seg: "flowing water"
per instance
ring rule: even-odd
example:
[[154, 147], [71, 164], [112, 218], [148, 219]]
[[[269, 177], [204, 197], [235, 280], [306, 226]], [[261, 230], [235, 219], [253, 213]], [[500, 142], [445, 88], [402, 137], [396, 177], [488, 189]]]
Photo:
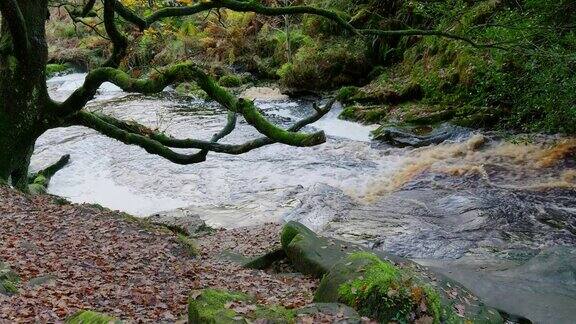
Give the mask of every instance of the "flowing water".
[[[415, 260], [457, 279], [474, 290], [489, 303], [542, 323], [573, 323], [576, 306], [576, 139], [550, 136], [528, 136], [503, 139], [496, 134], [468, 133], [456, 141], [419, 149], [401, 149], [370, 141], [371, 127], [338, 120], [339, 106], [307, 130], [323, 129], [329, 137], [326, 144], [311, 149], [272, 145], [238, 156], [210, 153], [205, 163], [186, 166], [175, 165], [136, 147], [128, 146], [81, 127], [51, 130], [38, 141], [32, 164], [37, 169], [55, 161], [63, 154], [71, 154], [71, 164], [55, 175], [48, 191], [76, 202], [90, 202], [142, 216], [182, 207], [200, 215], [211, 226], [235, 227], [282, 219], [300, 221], [324, 234], [364, 244]], [[225, 124], [226, 113], [216, 105], [192, 98], [178, 96], [168, 89], [157, 96], [129, 95], [106, 83], [88, 108], [120, 118], [137, 121], [180, 138], [193, 137], [208, 139]], [[252, 89], [247, 92], [272, 121], [285, 126], [312, 113], [312, 102], [308, 100], [290, 100], [268, 89]], [[54, 99], [62, 100], [83, 82], [83, 73], [50, 79], [49, 90]], [[260, 136], [248, 124], [240, 122], [236, 131], [221, 142], [240, 143]], [[526, 266], [538, 269], [538, 264], [547, 264], [547, 271], [525, 271]]]

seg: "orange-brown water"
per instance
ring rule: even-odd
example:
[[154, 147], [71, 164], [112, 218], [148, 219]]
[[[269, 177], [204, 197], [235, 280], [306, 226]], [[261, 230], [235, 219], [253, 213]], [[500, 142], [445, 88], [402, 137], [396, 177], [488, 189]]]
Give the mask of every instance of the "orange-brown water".
[[[481, 179], [495, 186], [534, 190], [539, 190], [553, 188], [576, 188], [576, 170], [570, 161], [574, 161], [574, 157], [576, 153], [576, 138], [552, 139], [539, 139], [529, 143], [516, 143], [509, 141], [490, 141], [484, 135], [476, 134], [466, 141], [459, 143], [451, 143], [418, 149], [411, 152], [404, 163], [392, 177], [388, 176], [378, 177], [368, 185], [365, 192], [355, 193], [357, 197], [370, 201], [389, 192], [396, 190], [424, 172], [443, 173], [458, 177], [473, 174], [480, 175]], [[496, 167], [497, 171], [489, 171]]]

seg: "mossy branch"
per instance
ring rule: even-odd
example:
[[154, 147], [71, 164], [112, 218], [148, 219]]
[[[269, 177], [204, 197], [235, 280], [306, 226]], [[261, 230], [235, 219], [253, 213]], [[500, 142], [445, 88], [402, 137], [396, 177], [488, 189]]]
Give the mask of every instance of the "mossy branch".
[[29, 175], [28, 180], [29, 185], [34, 186], [38, 186], [40, 190], [30, 190], [33, 191], [37, 191], [41, 192], [45, 190], [48, 186], [51, 179], [56, 173], [62, 169], [69, 163], [70, 159], [70, 155], [64, 155], [55, 163], [44, 169], [39, 171], [36, 173]]
[[[243, 154], [248, 152], [277, 142], [267, 137], [263, 137], [240, 144], [225, 144], [217, 143], [220, 139], [231, 133], [234, 129], [236, 124], [236, 113], [231, 112], [228, 116], [228, 121], [226, 126], [217, 135], [216, 133], [210, 142], [196, 139], [177, 139], [162, 133], [157, 132], [145, 126], [133, 121], [123, 121], [104, 115], [97, 115], [97, 117], [110, 124], [124, 131], [146, 137], [170, 148], [189, 149], [198, 149], [220, 153], [235, 155]], [[325, 107], [321, 108], [315, 106], [315, 113], [308, 117], [299, 121], [286, 130], [290, 132], [297, 132], [307, 125], [311, 124], [317, 121], [330, 111], [336, 99], [329, 102]]]
[[465, 42], [477, 48], [493, 48], [506, 50], [506, 48], [490, 43], [486, 44], [478, 43], [469, 38], [459, 35], [447, 32], [435, 30], [424, 30], [418, 29], [396, 30], [362, 29], [357, 29], [349, 22], [333, 11], [304, 5], [271, 7], [267, 6], [255, 1], [229, 0], [213, 0], [209, 1], [204, 1], [194, 5], [179, 7], [170, 7], [161, 9], [151, 14], [145, 18], [140, 17], [122, 5], [117, 1], [117, 10], [121, 16], [130, 22], [134, 23], [140, 30], [144, 30], [149, 27], [153, 23], [165, 18], [184, 16], [188, 16], [210, 10], [223, 8], [239, 12], [253, 12], [259, 14], [271, 16], [309, 14], [323, 17], [332, 21], [345, 30], [358, 35], [397, 36], [433, 36], [442, 37]]
[[103, 66], [108, 67], [113, 67], [115, 68], [119, 66], [122, 60], [126, 55], [127, 50], [128, 46], [128, 40], [118, 29], [115, 22], [116, 5], [117, 1], [115, 0], [103, 0], [104, 4], [104, 23], [106, 31], [113, 45], [113, 49], [111, 55], [103, 65]]
[[93, 129], [106, 136], [117, 140], [128, 145], [136, 145], [146, 150], [148, 153], [160, 156], [174, 163], [184, 165], [199, 163], [206, 161], [206, 152], [200, 152], [193, 154], [184, 154], [176, 152], [156, 141], [145, 136], [129, 132], [121, 129], [109, 123], [92, 113], [84, 111], [80, 111], [75, 114], [72, 119], [74, 124], [87, 127]]
[[11, 41], [15, 55], [19, 61], [25, 62], [29, 56], [30, 46], [27, 28], [24, 18], [18, 3], [14, 0], [0, 0], [0, 12], [8, 26], [9, 32], [10, 30]]
[[178, 81], [194, 81], [213, 99], [230, 111], [243, 115], [247, 121], [261, 133], [274, 141], [293, 146], [313, 146], [325, 142], [325, 134], [321, 132], [310, 134], [298, 133], [285, 130], [268, 121], [258, 110], [252, 102], [236, 98], [205, 73], [193, 63], [181, 63], [167, 68], [157, 73], [148, 79], [134, 79], [124, 72], [111, 68], [99, 68], [89, 73], [82, 87], [76, 90], [63, 104], [59, 105], [59, 113], [65, 117], [83, 108], [87, 102], [93, 98], [100, 85], [105, 82], [111, 82], [126, 91], [149, 94], [161, 92], [167, 86]]

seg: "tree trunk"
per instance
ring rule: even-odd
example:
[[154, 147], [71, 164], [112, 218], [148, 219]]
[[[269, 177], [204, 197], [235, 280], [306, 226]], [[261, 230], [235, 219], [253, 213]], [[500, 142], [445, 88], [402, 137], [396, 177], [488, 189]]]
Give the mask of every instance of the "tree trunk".
[[[7, 18], [3, 17], [0, 34], [0, 179], [8, 182], [22, 190], [27, 190], [28, 168], [36, 139], [48, 128], [48, 124], [52, 122], [47, 110], [50, 102], [46, 87], [45, 67], [47, 60], [47, 46], [45, 38], [45, 20], [48, 14], [47, 0], [18, 0], [27, 31], [26, 35], [12, 35], [9, 28]], [[26, 57], [17, 54], [14, 43], [28, 40], [29, 50]]]

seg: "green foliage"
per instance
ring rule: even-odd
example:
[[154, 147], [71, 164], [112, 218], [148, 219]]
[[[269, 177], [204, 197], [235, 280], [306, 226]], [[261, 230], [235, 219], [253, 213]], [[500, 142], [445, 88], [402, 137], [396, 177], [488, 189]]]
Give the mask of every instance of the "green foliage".
[[235, 75], [223, 75], [219, 80], [219, 84], [224, 87], [229, 87], [229, 88], [241, 86], [243, 82], [242, 82], [241, 78]]
[[[474, 49], [462, 43], [443, 39], [429, 38], [407, 52], [403, 73], [407, 73], [424, 88], [427, 102], [463, 106], [461, 110], [466, 116], [466, 110], [474, 114], [480, 108], [485, 107], [504, 117], [502, 127], [513, 127], [528, 131], [556, 131], [572, 133], [576, 131], [576, 76], [574, 72], [576, 40], [574, 32], [564, 28], [555, 17], [562, 10], [575, 5], [565, 2], [528, 1], [523, 11], [516, 8], [505, 8], [496, 1], [489, 0], [470, 6], [460, 4], [460, 13], [449, 12], [443, 15], [439, 12], [438, 26], [454, 24], [457, 16], [461, 33], [473, 34], [480, 39], [495, 42], [515, 41], [519, 49], [508, 51]], [[474, 125], [474, 117], [466, 123]], [[477, 24], [485, 24], [479, 28]]]
[[51, 77], [63, 72], [70, 70], [70, 66], [66, 64], [48, 64], [46, 67], [46, 73], [47, 77]]
[[303, 46], [295, 55], [292, 63], [286, 63], [279, 69], [278, 73], [284, 86], [289, 87], [314, 90], [321, 89], [328, 89], [340, 86], [360, 83], [368, 73], [368, 59], [365, 55], [365, 46], [364, 42], [360, 40], [354, 41], [335, 41], [328, 44], [323, 44], [319, 43], [312, 46]]
[[[135, 41], [124, 64], [135, 77], [153, 68], [191, 59], [207, 62], [210, 66], [233, 65], [267, 78], [279, 78], [284, 87], [308, 90], [331, 89], [348, 85], [362, 85], [374, 79], [365, 98], [369, 105], [395, 104], [386, 93], [392, 91], [404, 97], [405, 90], [420, 89], [422, 94], [410, 99], [422, 103], [411, 108], [430, 106], [455, 107], [454, 121], [465, 126], [512, 128], [524, 131], [576, 133], [576, 33], [572, 25], [576, 18], [576, 3], [570, 0], [548, 1], [531, 0], [517, 1], [485, 0], [417, 0], [411, 1], [389, 0], [304, 0], [303, 4], [333, 10], [357, 28], [402, 29], [411, 28], [444, 30], [467, 36], [480, 43], [496, 43], [512, 47], [510, 51], [475, 48], [463, 42], [439, 37], [356, 37], [327, 19], [312, 15], [290, 16], [290, 38], [286, 33], [284, 19], [222, 10], [204, 17], [178, 17], [163, 20], [141, 34], [124, 25], [124, 31]], [[110, 53], [109, 43], [81, 24], [74, 27], [69, 20], [53, 17], [47, 24], [52, 62], [72, 62], [78, 66], [93, 67]], [[150, 12], [147, 1], [128, 0], [130, 7], [143, 15]], [[237, 86], [237, 81], [224, 76], [223, 83], [231, 82], [228, 86]], [[341, 91], [339, 99], [344, 101], [353, 95]], [[292, 57], [287, 54], [289, 38]], [[155, 7], [163, 7], [165, 2], [156, 2]], [[418, 110], [406, 115], [421, 115]]]
[[343, 103], [347, 103], [351, 101], [349, 100], [359, 93], [359, 88], [355, 86], [345, 86], [347, 87], [342, 87], [338, 92], [336, 98], [339, 101]]

